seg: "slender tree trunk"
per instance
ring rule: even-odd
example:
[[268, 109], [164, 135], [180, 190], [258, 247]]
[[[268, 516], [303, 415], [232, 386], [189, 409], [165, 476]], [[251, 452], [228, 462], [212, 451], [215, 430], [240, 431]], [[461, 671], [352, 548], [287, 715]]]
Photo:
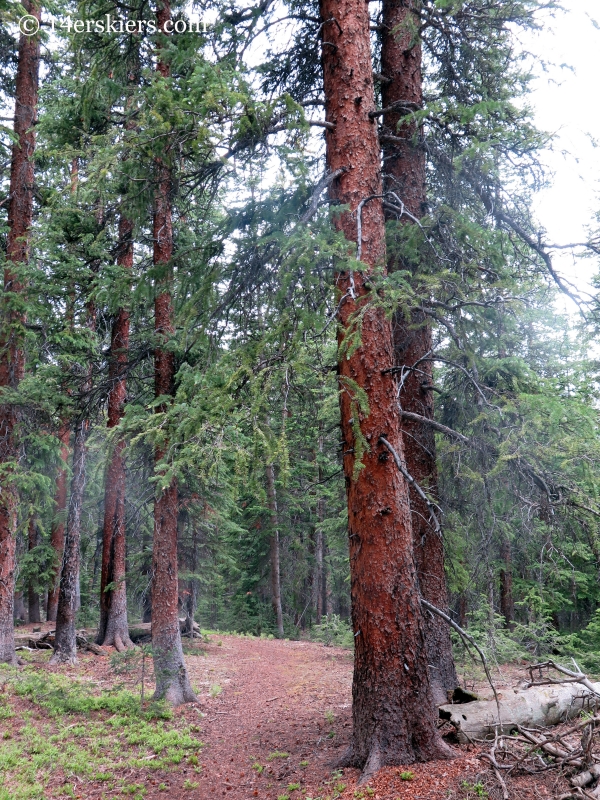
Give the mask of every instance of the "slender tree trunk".
[[[315, 570], [314, 581], [316, 623], [320, 625], [323, 614], [324, 583], [323, 576], [323, 562], [324, 540], [323, 524], [325, 519], [325, 499], [321, 496], [317, 502], [317, 524], [315, 534]], [[320, 432], [318, 442], [318, 451], [320, 456], [322, 455], [324, 442], [322, 432]], [[317, 472], [319, 485], [322, 485], [323, 475], [322, 465], [319, 462]], [[320, 427], [322, 430], [322, 422], [320, 422]]]
[[28, 621], [28, 617], [27, 610], [24, 603], [23, 592], [19, 591], [14, 593], [14, 619], [26, 622]]
[[[17, 140], [13, 146], [11, 163], [10, 202], [8, 213], [8, 237], [4, 278], [4, 291], [0, 337], [0, 388], [17, 389], [24, 373], [25, 357], [23, 347], [22, 334], [25, 317], [19, 297], [23, 291], [22, 278], [17, 270], [28, 262], [33, 209], [35, 130], [37, 109], [40, 51], [39, 35], [29, 37], [21, 35], [19, 41], [15, 104], [14, 131]], [[13, 405], [3, 403], [0, 407], [0, 662], [16, 663], [13, 628], [18, 492], [12, 475], [19, 455], [15, 434], [17, 411]], [[26, 12], [40, 19], [40, 8], [29, 0], [23, 2]]]
[[[115, 443], [106, 472], [102, 563], [100, 597], [100, 621], [97, 642], [104, 645], [113, 645], [120, 652], [133, 644], [129, 636], [125, 577], [126, 567], [125, 496], [126, 475], [124, 454], [125, 442], [120, 436]], [[108, 400], [108, 429], [116, 427], [123, 417], [126, 397], [126, 373], [128, 358], [130, 320], [128, 309], [120, 308], [112, 328], [109, 374], [110, 388]], [[121, 215], [119, 226], [119, 250], [116, 263], [127, 269], [131, 269], [133, 264], [133, 223]]]
[[59, 591], [54, 649], [50, 664], [67, 663], [76, 664], [76, 617], [80, 562], [80, 545], [81, 517], [86, 477], [86, 443], [89, 423], [86, 417], [78, 420], [75, 426], [74, 438], [71, 489], [68, 505], [64, 549]]
[[[381, 66], [385, 80], [382, 86], [382, 104], [385, 109], [402, 100], [411, 109], [422, 107], [421, 47], [419, 35], [421, 0], [383, 0]], [[421, 219], [426, 208], [426, 162], [421, 129], [412, 122], [405, 109], [388, 112], [384, 115], [382, 136], [384, 157], [385, 190], [397, 207], [401, 203], [414, 218]], [[406, 318], [401, 311], [395, 313], [393, 329], [396, 366], [402, 366], [399, 400], [403, 410], [413, 412], [429, 419], [434, 417], [432, 362], [428, 360], [433, 348], [431, 328], [423, 314], [415, 310]], [[431, 523], [429, 508], [412, 486], [410, 498], [415, 560], [421, 596], [444, 611], [449, 610], [444, 562], [444, 547], [442, 538]], [[445, 622], [435, 615], [426, 613], [424, 621], [430, 675], [435, 703], [447, 703], [447, 696], [458, 684], [454, 663], [449, 629]], [[406, 469], [424, 491], [436, 495], [438, 483], [434, 431], [429, 425], [401, 419]], [[407, 267], [391, 257], [388, 261], [388, 271]], [[400, 220], [412, 225], [410, 217]]]
[[[76, 641], [76, 614], [81, 605], [80, 586], [80, 559], [81, 519], [86, 480], [87, 440], [90, 426], [90, 422], [85, 411], [81, 411], [74, 428], [73, 461], [72, 466], [71, 489], [68, 504], [63, 558], [59, 590], [54, 651], [50, 664], [66, 663], [73, 664], [77, 662]], [[80, 392], [85, 399], [92, 390], [92, 352], [84, 369], [84, 377]], [[93, 300], [88, 300], [87, 305], [87, 328], [94, 333], [96, 329], [96, 309]], [[77, 185], [78, 163], [74, 160], [72, 170], [72, 192]], [[102, 209], [99, 204], [97, 212], [97, 221], [99, 226], [102, 220]], [[96, 272], [100, 266], [97, 262], [91, 266], [92, 272]]]
[[512, 557], [510, 541], [507, 537], [504, 537], [501, 543], [500, 554], [502, 565], [500, 572], [500, 612], [504, 618], [506, 627], [512, 630], [514, 627], [514, 605], [512, 587], [513, 582], [512, 569]]
[[[51, 544], [54, 550], [56, 564], [53, 585], [48, 595], [48, 613], [47, 620], [55, 622], [57, 617], [59, 590], [64, 549], [67, 506], [67, 485], [69, 450], [71, 438], [71, 423], [69, 419], [63, 417], [59, 431], [59, 439], [61, 443], [60, 457], [63, 465], [57, 473], [55, 499], [56, 509], [51, 531]], [[66, 318], [67, 328], [72, 335], [74, 329], [75, 295], [72, 288], [68, 294], [66, 301]], [[71, 163], [71, 196], [75, 195], [77, 190], [79, 162], [76, 156]], [[66, 393], [70, 395], [70, 390], [66, 388]]]
[[[30, 623], [38, 623], [41, 621], [40, 610], [40, 598], [32, 581], [30, 581], [28, 587], [28, 617]], [[35, 519], [32, 515], [29, 520], [28, 539], [28, 549], [30, 552], [38, 545], [38, 531]]]
[[323, 581], [323, 604], [325, 615], [329, 618], [333, 613], [333, 594], [331, 574], [331, 570], [327, 560], [329, 549], [326, 541], [324, 541]]
[[270, 537], [271, 583], [271, 591], [273, 610], [276, 618], [277, 632], [280, 638], [284, 637], [283, 619], [281, 597], [279, 540], [279, 525], [276, 493], [274, 468], [273, 464], [268, 464], [266, 468], [266, 480], [268, 504], [270, 513], [271, 532]]
[[67, 462], [69, 455], [69, 448], [71, 431], [69, 422], [65, 421], [61, 426], [59, 433], [59, 438], [61, 442], [61, 450], [60, 454], [62, 465], [57, 472], [55, 502], [56, 507], [51, 529], [51, 543], [55, 556], [55, 573], [52, 588], [48, 591], [47, 621], [56, 621], [58, 603], [60, 575], [64, 549], [65, 527], [65, 516], [67, 500]]
[[[328, 166], [331, 171], [346, 170], [331, 186], [331, 198], [350, 208], [339, 216], [337, 224], [350, 242], [356, 242], [359, 213], [362, 233], [358, 244], [365, 271], [339, 273], [336, 277], [339, 299], [341, 419], [348, 504], [352, 610], [355, 644], [353, 690], [353, 730], [351, 748], [343, 763], [363, 768], [363, 781], [385, 764], [403, 764], [451, 755], [437, 731], [413, 555], [413, 546], [408, 491], [405, 481], [379, 437], [385, 437], [402, 458], [403, 452], [394, 380], [389, 372], [394, 360], [391, 325], [382, 309], [372, 308], [363, 314], [360, 344], [351, 352], [344, 350], [344, 337], [349, 333], [352, 315], [370, 300], [369, 273], [375, 266], [385, 267], [385, 239], [379, 147], [375, 125], [368, 115], [374, 108], [369, 9], [364, 0], [321, 0], [324, 82], [327, 120], [336, 127], [326, 132]], [[364, 449], [361, 466], [357, 461], [357, 451]], [[360, 396], [368, 399], [368, 410]]]
[[[196, 698], [189, 681], [183, 655], [178, 615], [178, 570], [177, 547], [178, 492], [176, 479], [172, 478], [170, 483], [155, 501], [152, 588], [152, 643], [156, 684], [155, 699], [164, 698], [174, 706], [187, 702], [193, 702]], [[169, 167], [162, 159], [156, 159], [157, 184], [154, 208], [153, 231], [154, 246], [153, 261], [156, 266], [165, 265], [165, 275], [157, 288], [155, 303], [155, 329], [158, 341], [166, 343], [174, 332], [174, 314], [172, 298], [172, 269], [170, 265], [173, 249], [172, 212], [171, 205], [172, 179]], [[157, 343], [155, 350], [155, 393], [157, 397], [174, 395], [175, 364], [173, 352]], [[171, 20], [169, 0], [159, 0], [157, 11], [157, 28], [164, 32], [166, 23]], [[169, 67], [158, 50], [157, 72], [166, 79], [169, 75]], [[156, 464], [160, 462], [166, 451], [167, 442], [155, 452]], [[157, 410], [164, 412], [167, 406], [163, 405]]]

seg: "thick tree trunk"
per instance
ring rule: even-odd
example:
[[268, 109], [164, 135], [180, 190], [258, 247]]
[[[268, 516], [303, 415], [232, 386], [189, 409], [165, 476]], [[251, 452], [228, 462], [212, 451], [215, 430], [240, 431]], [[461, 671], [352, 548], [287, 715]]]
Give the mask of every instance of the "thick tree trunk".
[[[426, 208], [425, 176], [425, 152], [421, 143], [422, 131], [406, 117], [409, 110], [422, 107], [421, 47], [419, 36], [419, 0], [383, 0], [381, 68], [385, 80], [382, 86], [382, 106], [387, 108], [401, 101], [408, 107], [384, 114], [382, 136], [384, 157], [385, 191], [390, 193], [390, 199], [398, 207], [398, 198], [413, 217], [420, 220]], [[395, 313], [393, 329], [396, 365], [402, 367], [399, 398], [402, 409], [430, 419], [434, 417], [432, 363], [429, 359], [433, 347], [431, 329], [423, 314], [415, 311], [407, 318], [400, 312]], [[443, 540], [432, 524], [427, 504], [411, 486], [410, 499], [415, 559], [421, 595], [438, 608], [448, 611], [448, 601], [444, 562]], [[437, 492], [437, 472], [434, 429], [425, 424], [401, 419], [406, 469], [424, 491], [435, 496]], [[448, 625], [437, 616], [426, 614], [424, 623], [431, 683], [436, 703], [446, 702], [448, 692], [458, 685]], [[392, 258], [388, 260], [388, 271], [406, 267]], [[403, 218], [405, 222], [411, 224], [410, 218]]]
[[279, 526], [274, 469], [273, 463], [266, 466], [266, 482], [268, 503], [270, 514], [270, 524], [271, 528], [270, 541], [271, 587], [272, 605], [276, 620], [277, 632], [280, 638], [284, 637], [283, 619], [281, 597], [279, 540]]
[[88, 419], [79, 419], [75, 425], [71, 488], [68, 507], [63, 558], [60, 581], [54, 649], [50, 664], [67, 663], [76, 664], [76, 616], [79, 581], [81, 517], [86, 477], [86, 443], [89, 424]]
[[511, 547], [509, 539], [505, 537], [501, 541], [500, 555], [502, 562], [502, 566], [500, 572], [500, 612], [504, 618], [506, 627], [512, 630], [514, 627], [514, 605], [512, 587], [513, 582], [512, 569]]
[[71, 432], [69, 423], [64, 421], [59, 431], [59, 438], [61, 442], [61, 450], [60, 455], [63, 466], [59, 468], [56, 479], [55, 512], [51, 530], [51, 545], [55, 554], [55, 573], [52, 588], [48, 591], [47, 621], [56, 621], [58, 603], [60, 575], [64, 549], [65, 527], [65, 518], [67, 499], [67, 465]]
[[[193, 702], [196, 698], [189, 681], [183, 655], [178, 613], [178, 570], [177, 547], [178, 492], [176, 479], [172, 478], [170, 483], [155, 501], [152, 586], [152, 638], [154, 669], [156, 680], [155, 699], [164, 698], [174, 706], [187, 702]], [[156, 159], [157, 179], [153, 225], [153, 264], [165, 266], [166, 273], [157, 289], [155, 304], [155, 329], [159, 342], [166, 342], [174, 332], [174, 313], [171, 294], [172, 274], [170, 263], [173, 251], [172, 211], [171, 206], [172, 179], [169, 168], [161, 159]], [[157, 344], [155, 351], [155, 396], [172, 396], [174, 392], [175, 365], [173, 352]], [[157, 26], [162, 32], [171, 18], [168, 0], [159, 1], [157, 12]], [[159, 51], [157, 70], [165, 79], [169, 74], [169, 67]], [[155, 456], [157, 464], [162, 458], [167, 448], [167, 442], [157, 450]], [[165, 412], [166, 405], [158, 409]]]
[[[120, 437], [115, 443], [107, 468], [105, 486], [105, 505], [100, 596], [100, 620], [97, 644], [113, 645], [119, 652], [133, 645], [129, 635], [125, 578], [126, 566], [125, 495], [126, 475], [124, 455], [125, 442]], [[110, 390], [108, 400], [108, 428], [116, 427], [123, 416], [126, 397], [126, 374], [128, 355], [130, 322], [128, 309], [120, 308], [112, 328], [110, 365], [109, 372]], [[131, 270], [133, 263], [133, 223], [122, 215], [119, 225], [119, 248], [117, 264]]]
[[[10, 202], [8, 213], [8, 237], [4, 275], [4, 307], [2, 311], [2, 329], [0, 333], [0, 388], [16, 389], [23, 377], [25, 359], [22, 340], [23, 326], [25, 319], [20, 302], [10, 299], [22, 293], [23, 287], [17, 267], [27, 264], [29, 255], [30, 235], [33, 213], [35, 131], [37, 109], [40, 51], [39, 35], [28, 37], [21, 34], [19, 41], [15, 104], [14, 131], [17, 140], [13, 146], [11, 163]], [[17, 412], [14, 406], [3, 403], [0, 407], [0, 663], [16, 663], [13, 630], [14, 596], [18, 499], [17, 489], [11, 475], [19, 455], [15, 434]], [[40, 19], [40, 8], [29, 0], [24, 0], [23, 4], [28, 14]]]
[[[40, 598], [33, 582], [30, 581], [28, 587], [28, 618], [30, 623], [38, 623], [41, 621], [40, 608]], [[29, 520], [28, 539], [28, 550], [31, 551], [38, 545], [38, 531], [35, 519], [32, 515]]]
[[[369, 115], [374, 108], [368, 5], [362, 0], [321, 0], [324, 82], [327, 120], [336, 127], [326, 132], [328, 166], [331, 171], [346, 170], [331, 186], [331, 198], [351, 208], [338, 217], [338, 225], [350, 242], [356, 242], [358, 221], [363, 231], [358, 244], [361, 259], [367, 266], [364, 272], [342, 272], [335, 277], [339, 294], [341, 417], [348, 502], [352, 616], [355, 638], [352, 745], [344, 763], [363, 768], [363, 780], [385, 764], [403, 764], [451, 755], [437, 731], [414, 563], [409, 501], [406, 483], [379, 437], [388, 437], [399, 455], [403, 453], [394, 380], [388, 371], [394, 362], [391, 325], [382, 309], [372, 308], [363, 315], [360, 345], [350, 354], [344, 350], [344, 336], [348, 334], [352, 315], [369, 301], [369, 271], [376, 266], [385, 267], [385, 240], [379, 146], [376, 128]], [[357, 394], [356, 388], [368, 399], [368, 410]], [[364, 447], [361, 466], [356, 457]]]

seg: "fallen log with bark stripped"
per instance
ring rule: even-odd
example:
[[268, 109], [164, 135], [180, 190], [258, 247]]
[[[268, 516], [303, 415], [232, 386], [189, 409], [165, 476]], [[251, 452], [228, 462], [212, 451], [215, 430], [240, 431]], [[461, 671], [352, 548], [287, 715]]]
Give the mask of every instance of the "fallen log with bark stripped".
[[440, 718], [449, 721], [456, 729], [460, 741], [465, 742], [470, 740], [491, 738], [495, 736], [496, 731], [507, 734], [519, 727], [549, 727], [577, 716], [583, 709], [594, 708], [596, 703], [600, 698], [600, 683], [590, 683], [588, 687], [576, 682], [535, 685], [525, 689], [514, 689], [498, 693], [500, 712], [500, 721], [498, 717], [498, 708], [495, 700], [478, 701], [459, 704], [446, 704], [439, 707]]

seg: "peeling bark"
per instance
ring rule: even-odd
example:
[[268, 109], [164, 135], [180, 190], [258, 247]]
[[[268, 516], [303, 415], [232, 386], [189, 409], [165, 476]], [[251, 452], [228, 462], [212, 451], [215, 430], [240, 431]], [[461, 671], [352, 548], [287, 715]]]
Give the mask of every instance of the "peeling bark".
[[[155, 699], [165, 698], [173, 706], [195, 701], [196, 697], [191, 687], [184, 661], [178, 613], [178, 575], [177, 542], [178, 494], [176, 478], [172, 478], [169, 484], [155, 501], [152, 585], [152, 645], [156, 684]], [[155, 330], [159, 343], [155, 349], [155, 393], [157, 397], [174, 395], [175, 362], [173, 352], [163, 346], [174, 333], [174, 313], [171, 292], [172, 276], [170, 264], [173, 251], [172, 211], [171, 206], [172, 178], [168, 165], [161, 159], [156, 159], [157, 185], [155, 193], [153, 227], [153, 264], [165, 266], [165, 276], [160, 280], [155, 301]], [[171, 19], [169, 0], [159, 0], [157, 11], [157, 28], [164, 32], [166, 23]], [[169, 76], [169, 65], [164, 61], [159, 49], [156, 71], [165, 78]], [[155, 452], [156, 463], [160, 462], [166, 451], [166, 443]], [[164, 412], [167, 406], [163, 405], [158, 410]]]
[[[412, 108], [422, 107], [422, 90], [419, 0], [384, 0], [382, 8], [382, 73], [387, 79], [382, 86], [382, 104], [385, 109], [402, 100]], [[403, 110], [393, 110], [383, 116], [383, 141], [385, 190], [396, 194], [414, 218], [421, 219], [426, 209], [426, 162], [421, 130]], [[402, 409], [430, 419], [434, 418], [432, 362], [426, 360], [433, 346], [430, 326], [421, 312], [413, 311], [409, 319], [399, 311], [394, 315], [393, 326], [396, 365], [404, 368], [401, 377], [399, 399]], [[418, 583], [422, 596], [438, 608], [448, 611], [448, 599], [444, 563], [444, 547], [442, 538], [431, 523], [429, 509], [414, 487], [410, 487], [411, 518]], [[406, 469], [424, 491], [435, 497], [438, 483], [434, 429], [426, 424], [401, 418]], [[446, 702], [448, 693], [458, 685], [449, 630], [442, 620], [430, 614], [424, 614], [424, 623], [431, 682], [436, 703]], [[388, 271], [407, 267], [391, 257], [388, 262]], [[404, 219], [405, 224], [413, 224], [409, 217]]]
[[[388, 436], [397, 453], [403, 454], [394, 378], [387, 371], [394, 361], [391, 325], [381, 309], [371, 307], [363, 316], [360, 344], [350, 356], [343, 347], [352, 322], [351, 316], [370, 300], [369, 273], [375, 266], [385, 267], [385, 239], [379, 145], [375, 126], [369, 117], [374, 105], [368, 5], [362, 0], [320, 0], [326, 119], [336, 127], [326, 132], [328, 170], [345, 170], [331, 185], [330, 198], [351, 208], [336, 220], [349, 242], [357, 242], [358, 215], [360, 206], [362, 235], [358, 244], [365, 271], [337, 273], [336, 283], [339, 294], [339, 367], [344, 465], [348, 501], [352, 615], [355, 637], [352, 744], [343, 763], [363, 768], [363, 780], [385, 764], [404, 764], [452, 755], [437, 733], [414, 562], [408, 490], [405, 481], [379, 439]], [[353, 389], [356, 384], [368, 397], [369, 410], [361, 406]], [[361, 469], [356, 462], [356, 448], [365, 445]]]
[[[0, 333], [0, 388], [17, 389], [24, 374], [25, 358], [23, 347], [23, 330], [25, 316], [19, 296], [24, 289], [18, 267], [29, 262], [30, 232], [33, 215], [35, 129], [37, 110], [40, 52], [40, 35], [27, 37], [21, 34], [19, 41], [15, 104], [14, 131], [17, 140], [12, 150], [7, 244], [2, 315], [2, 329]], [[4, 403], [0, 408], [0, 663], [17, 663], [13, 634], [14, 593], [16, 560], [16, 540], [18, 505], [18, 494], [12, 475], [20, 454], [15, 434], [17, 422], [17, 410], [12, 404]], [[40, 8], [30, 0], [24, 0], [23, 5], [27, 13], [40, 19]]]

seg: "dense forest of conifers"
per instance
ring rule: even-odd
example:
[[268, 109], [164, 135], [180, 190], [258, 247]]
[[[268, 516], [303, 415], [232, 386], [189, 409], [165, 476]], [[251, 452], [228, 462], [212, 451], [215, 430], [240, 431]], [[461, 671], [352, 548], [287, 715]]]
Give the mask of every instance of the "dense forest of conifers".
[[[555, 247], [530, 213], [532, 195], [550, 179], [540, 164], [552, 137], [534, 127], [527, 101], [531, 63], [516, 43], [515, 31], [546, 25], [551, 12], [541, 0], [293, 0], [228, 3], [65, 2], [46, 7], [33, 0], [0, 0], [0, 253], [5, 277], [0, 302], [0, 660], [14, 661], [13, 621], [57, 620], [55, 662], [75, 659], [75, 628], [98, 626], [98, 643], [128, 648], [128, 621], [151, 621], [159, 693], [177, 703], [189, 697], [177, 618], [211, 629], [356, 642], [354, 730], [361, 730], [378, 679], [430, 668], [432, 692], [451, 690], [455, 677], [448, 632], [439, 618], [422, 612], [418, 594], [466, 627], [496, 656], [584, 651], [589, 666], [600, 643], [600, 443], [598, 432], [597, 302], [559, 275]], [[354, 760], [361, 767], [374, 755], [373, 742], [355, 733]], [[436, 751], [424, 728], [414, 735], [418, 758]], [[41, 23], [40, 33], [18, 35], [23, 12]], [[574, 250], [577, 257], [596, 254], [592, 224], [589, 244]], [[570, 297], [571, 316], [557, 313], [559, 295]]]

